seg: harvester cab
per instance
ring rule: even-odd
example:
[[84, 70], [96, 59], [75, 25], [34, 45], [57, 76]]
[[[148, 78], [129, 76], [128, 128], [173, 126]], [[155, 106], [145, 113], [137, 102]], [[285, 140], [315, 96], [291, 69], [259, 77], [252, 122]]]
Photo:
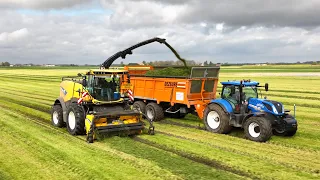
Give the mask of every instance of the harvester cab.
[[[140, 134], [145, 128], [145, 124], [142, 118], [141, 112], [132, 109], [129, 103], [130, 98], [120, 92], [122, 81], [130, 82], [127, 70], [107, 69], [100, 69], [98, 70], [91, 70], [87, 73], [72, 77], [63, 77], [60, 86], [60, 97], [55, 102], [52, 108], [52, 122], [54, 126], [61, 127], [66, 126], [70, 134], [77, 135], [87, 134], [87, 141], [91, 143], [98, 135], [113, 134], [125, 134], [129, 135]], [[150, 125], [148, 131], [149, 134], [154, 134], [154, 128], [151, 121], [147, 119]]]
[[213, 100], [211, 102], [207, 107], [205, 111], [204, 121], [207, 129], [210, 131], [218, 133], [227, 133], [231, 131], [231, 126], [244, 128], [246, 137], [251, 140], [262, 142], [267, 141], [272, 135], [272, 134], [284, 136], [293, 136], [297, 130], [297, 120], [289, 114], [290, 110], [284, 110], [283, 104], [279, 102], [271, 100], [259, 98], [258, 88], [263, 87], [267, 92], [269, 88], [267, 83], [263, 86], [259, 86], [259, 82], [247, 80], [243, 80], [241, 81], [233, 81], [221, 82], [222, 86], [221, 98]]

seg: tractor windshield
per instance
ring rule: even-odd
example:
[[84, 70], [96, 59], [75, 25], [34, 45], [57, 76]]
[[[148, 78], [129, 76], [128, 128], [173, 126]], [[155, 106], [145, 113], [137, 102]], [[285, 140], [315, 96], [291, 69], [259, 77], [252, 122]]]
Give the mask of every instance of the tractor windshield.
[[114, 75], [105, 75], [101, 76], [93, 76], [89, 77], [89, 85], [88, 89], [95, 99], [103, 101], [111, 101], [118, 100], [120, 97], [119, 89], [120, 79], [118, 76]]
[[247, 86], [243, 87], [243, 92], [245, 96], [245, 100], [249, 101], [247, 100], [250, 98], [258, 98], [258, 94], [257, 87], [255, 86]]

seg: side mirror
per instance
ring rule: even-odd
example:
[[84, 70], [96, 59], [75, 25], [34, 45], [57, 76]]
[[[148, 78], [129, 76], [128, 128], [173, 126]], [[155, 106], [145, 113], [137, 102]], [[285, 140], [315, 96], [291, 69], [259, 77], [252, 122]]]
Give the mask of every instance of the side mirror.
[[78, 73], [77, 76], [81, 77], [82, 76], [81, 73]]
[[268, 83], [265, 83], [265, 91], [268, 91], [269, 86]]
[[87, 80], [85, 79], [82, 80], [82, 84], [85, 88], [87, 85]]

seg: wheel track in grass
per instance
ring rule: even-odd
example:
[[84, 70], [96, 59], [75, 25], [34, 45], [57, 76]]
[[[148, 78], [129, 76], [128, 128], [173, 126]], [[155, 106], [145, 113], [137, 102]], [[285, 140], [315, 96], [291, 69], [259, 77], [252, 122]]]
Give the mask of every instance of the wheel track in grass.
[[58, 97], [59, 93], [58, 89], [56, 92], [57, 96], [50, 95], [53, 94], [47, 91], [49, 90], [45, 89], [41, 90], [37, 90], [33, 89], [36, 87], [29, 87], [31, 86], [27, 87], [26, 86], [22, 87], [19, 87], [18, 90], [16, 86], [14, 86], [6, 85], [6, 86], [2, 88], [9, 91], [14, 91], [23, 93], [36, 94], [40, 96], [42, 96], [55, 99], [56, 98]]
[[[18, 97], [30, 99], [30, 100], [41, 103], [46, 101], [46, 103], [43, 103], [47, 105], [52, 105], [55, 100], [56, 99], [49, 99], [41, 96], [31, 95], [30, 93], [30, 95], [26, 92], [16, 93], [18, 92], [11, 92], [6, 95], [6, 97], [8, 97], [7, 95], [10, 95], [10, 97]], [[53, 103], [48, 103], [51, 102]]]
[[[156, 133], [162, 134], [167, 136], [174, 137], [179, 139], [186, 140], [194, 142], [201, 143], [208, 146], [228, 152], [229, 152], [241, 155], [249, 156], [259, 160], [265, 161], [267, 160], [268, 162], [277, 164], [287, 168], [296, 169], [294, 170], [300, 171], [302, 170], [300, 166], [300, 168], [295, 166], [296, 165], [289, 164], [282, 162], [274, 161], [274, 160], [270, 158], [264, 157], [254, 154], [229, 148], [216, 145], [209, 143], [204, 142], [194, 139], [186, 137], [173, 134], [157, 130]], [[315, 173], [319, 174], [319, 170], [315, 170], [311, 171], [309, 168], [305, 167], [303, 167], [303, 171], [304, 171], [307, 173]], [[303, 157], [299, 158], [300, 157], [296, 157], [302, 160], [303, 160]], [[278, 154], [279, 156], [282, 154]], [[292, 158], [294, 158], [293, 156]], [[314, 163], [316, 163], [315, 161]]]
[[2, 97], [0, 96], [2, 100], [4, 100], [15, 103], [15, 104], [22, 105], [22, 106], [37, 110], [38, 110], [45, 113], [51, 113], [51, 109], [49, 105], [41, 105], [40, 107], [40, 104], [35, 104], [21, 100], [18, 100], [6, 97]]
[[[27, 113], [21, 113], [29, 118], [28, 119], [28, 120], [42, 127], [51, 130], [49, 131], [54, 131], [63, 135], [67, 136], [67, 137], [72, 139], [74, 138], [79, 140], [83, 142], [87, 142], [85, 136], [72, 136], [67, 132], [65, 128], [59, 128], [53, 127], [49, 121], [40, 117], [34, 116]], [[98, 150], [94, 148], [97, 148], [107, 153], [111, 153], [115, 155], [117, 155], [121, 154], [123, 156], [118, 156], [120, 157], [126, 161], [129, 160], [131, 165], [132, 165], [138, 166], [142, 168], [146, 168], [150, 169], [147, 165], [143, 165], [146, 164], [141, 162], [145, 160], [140, 160], [139, 164], [137, 165], [137, 160], [139, 161], [140, 158], [136, 158], [136, 157], [120, 151], [111, 149], [106, 149], [106, 148], [99, 145], [92, 144], [93, 147], [89, 148], [92, 150]], [[173, 175], [169, 177], [168, 175], [161, 176], [163, 175], [158, 174], [158, 177], [163, 177], [167, 179], [182, 179]], [[64, 166], [67, 167], [73, 167], [62, 160], [58, 161], [59, 160], [55, 161], [54, 162]], [[72, 168], [71, 170], [80, 174], [86, 175], [81, 169], [77, 168]], [[13, 113], [12, 112], [12, 116], [13, 116], [17, 118], [21, 118]], [[0, 107], [4, 107], [2, 106], [0, 105]]]
[[179, 156], [183, 157], [192, 161], [206, 165], [214, 168], [217, 169], [229, 172], [240, 176], [245, 177], [252, 179], [261, 179], [252, 175], [239, 170], [234, 169], [225, 165], [224, 165], [217, 161], [211, 160], [206, 159], [198, 156], [194, 154], [189, 154], [178, 150], [170, 149], [170, 148], [163, 145], [161, 145], [145, 139], [143, 139], [137, 136], [131, 138], [136, 141], [165, 151], [173, 153]]
[[[277, 149], [279, 148], [265, 144], [271, 149], [264, 149], [267, 147], [262, 147], [258, 146], [254, 148], [259, 149], [262, 151], [268, 152], [270, 154], [278, 155], [279, 157], [283, 156], [282, 152], [285, 152], [291, 156], [288, 156], [294, 159], [300, 159], [304, 161], [305, 157], [299, 156], [301, 152], [302, 153], [315, 153], [320, 155], [318, 150], [315, 150], [311, 148], [301, 148], [301, 146], [297, 147], [288, 146], [283, 146], [283, 144], [277, 144], [277, 146], [280, 145], [281, 149], [281, 154]], [[207, 131], [201, 131], [204, 132], [198, 135], [201, 136], [201, 137], [208, 133], [212, 134], [214, 139], [213, 138], [212, 142], [221, 142], [221, 144], [226, 143], [230, 144], [231, 146], [238, 147], [240, 147], [235, 150], [242, 149], [248, 149], [246, 144], [241, 142], [244, 141], [248, 141], [242, 138], [238, 139], [241, 140], [240, 142], [231, 140], [226, 141], [213, 136], [223, 136], [221, 135], [213, 134]], [[193, 136], [189, 136], [193, 139], [199, 139], [195, 133], [198, 133], [197, 130], [188, 130], [189, 128], [183, 127], [179, 128], [175, 128], [176, 124], [172, 126], [163, 126], [170, 134], [174, 133], [179, 135], [182, 134], [194, 134]], [[309, 155], [310, 162], [311, 161], [317, 164], [317, 160], [314, 160], [313, 154], [311, 155], [313, 156]], [[233, 136], [227, 135], [230, 138], [226, 138], [228, 139], [239, 138]], [[211, 142], [206, 142], [202, 140], [201, 141], [201, 142], [213, 144]], [[161, 125], [160, 128], [159, 125], [157, 129], [159, 132], [159, 128], [161, 129]], [[301, 151], [299, 154], [295, 153], [297, 151]], [[268, 143], [271, 144], [275, 141], [272, 141]], [[294, 155], [291, 155], [293, 150], [294, 151]], [[198, 129], [196, 128], [190, 128], [192, 129]], [[290, 147], [290, 149], [285, 148]], [[281, 137], [279, 138], [283, 138], [285, 137]], [[176, 131], [171, 131], [174, 130]], [[312, 139], [307, 139], [310, 140]]]
[[[72, 164], [65, 161], [59, 158], [58, 158], [52, 157], [54, 158], [50, 158], [52, 164], [58, 164], [65, 167], [69, 167], [67, 169], [74, 173], [82, 175], [80, 176], [82, 177], [86, 177], [90, 179], [94, 179], [96, 177], [92, 176], [89, 176], [84, 172], [82, 168], [73, 166]], [[47, 154], [47, 149], [40, 146], [35, 143], [36, 142], [28, 143], [31, 140], [28, 138], [23, 137], [23, 135], [17, 136], [17, 134], [10, 131], [5, 131], [13, 137], [15, 137], [21, 141], [22, 141], [29, 145], [28, 146], [38, 150], [44, 154]], [[44, 121], [43, 120], [39, 121], [32, 119], [31, 120], [28, 116], [28, 120], [42, 127], [50, 130], [51, 131], [58, 132], [61, 134], [67, 135], [62, 131], [57, 129], [49, 125]], [[14, 113], [11, 113], [11, 116], [18, 118], [20, 117], [14, 115]], [[48, 164], [46, 168], [49, 169], [51, 168]]]
[[[48, 120], [37, 116], [34, 116], [30, 114], [26, 113], [22, 111], [18, 112], [23, 114], [29, 118], [37, 118], [37, 120], [33, 119], [29, 119], [33, 122], [39, 125], [54, 131], [61, 133], [65, 135], [70, 136], [64, 129], [56, 128], [52, 126]], [[82, 141], [85, 141], [85, 137], [75, 136], [71, 136], [78, 139]], [[197, 158], [195, 159], [200, 161], [198, 162], [199, 161], [195, 161], [189, 158], [186, 159], [188, 159], [193, 161], [196, 162], [203, 164], [208, 165], [208, 164], [201, 162], [201, 159], [197, 159]], [[242, 176], [241, 173], [236, 173], [229, 171], [228, 172]], [[209, 162], [210, 161], [206, 162], [212, 165], [209, 166], [214, 167], [211, 161]], [[185, 154], [184, 156], [180, 156], [185, 158], [187, 157], [184, 157], [188, 155]], [[5, 107], [7, 106], [0, 105], [0, 107]], [[218, 169], [223, 170], [225, 169], [218, 168]], [[165, 151], [167, 150], [163, 149], [161, 149]], [[170, 152], [172, 151], [168, 151], [166, 152]], [[249, 176], [244, 176], [247, 177]], [[175, 152], [174, 154], [176, 154]], [[177, 155], [179, 155], [178, 153]]]

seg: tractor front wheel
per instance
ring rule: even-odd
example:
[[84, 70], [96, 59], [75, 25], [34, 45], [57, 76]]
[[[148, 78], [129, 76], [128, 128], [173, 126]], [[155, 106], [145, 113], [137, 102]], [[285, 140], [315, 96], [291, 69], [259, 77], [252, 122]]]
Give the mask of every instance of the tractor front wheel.
[[216, 133], [225, 134], [230, 132], [232, 128], [229, 124], [229, 120], [228, 116], [220, 106], [216, 104], [212, 104], [208, 105], [204, 112], [204, 123], [207, 130]]
[[251, 117], [244, 123], [244, 127], [245, 137], [253, 141], [262, 142], [269, 140], [272, 135], [272, 126], [270, 121], [269, 120], [262, 117]]
[[60, 128], [65, 126], [65, 122], [63, 120], [63, 110], [61, 106], [62, 105], [57, 104], [52, 107], [51, 120], [53, 125], [57, 127], [61, 127]]
[[73, 135], [81, 135], [85, 134], [85, 116], [83, 108], [77, 104], [74, 103], [69, 106], [67, 112], [67, 128], [70, 134]]

